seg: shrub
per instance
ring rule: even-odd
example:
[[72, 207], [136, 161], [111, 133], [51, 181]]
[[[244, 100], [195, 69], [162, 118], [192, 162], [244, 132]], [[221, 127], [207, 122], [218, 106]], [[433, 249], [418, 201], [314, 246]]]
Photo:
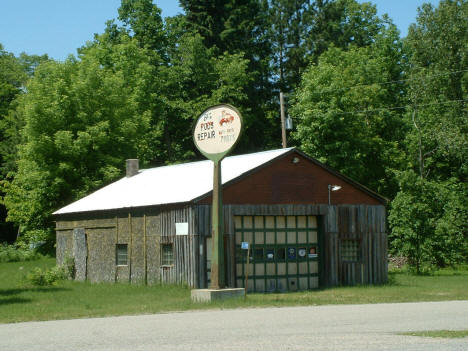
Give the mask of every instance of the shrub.
[[74, 279], [75, 277], [76, 270], [75, 269], [75, 262], [73, 257], [66, 255], [64, 261], [63, 266], [67, 274], [69, 280], [70, 279]]
[[17, 245], [9, 245], [5, 243], [0, 244], [0, 263], [7, 262], [11, 262], [28, 261], [38, 259], [43, 256], [35, 250], [25, 247]]
[[50, 269], [46, 270], [41, 270], [43, 269], [37, 267], [27, 274], [26, 279], [31, 283], [36, 286], [49, 286], [53, 285], [59, 281], [69, 279], [70, 277], [69, 272], [66, 266], [55, 266]]
[[392, 202], [388, 219], [392, 232], [390, 236], [391, 244], [391, 255], [407, 257], [409, 267], [419, 273], [427, 274], [439, 268], [468, 263], [468, 234], [466, 220], [468, 213], [468, 186], [459, 184], [452, 180], [441, 182], [430, 181], [419, 177], [412, 170], [399, 173], [400, 191]]

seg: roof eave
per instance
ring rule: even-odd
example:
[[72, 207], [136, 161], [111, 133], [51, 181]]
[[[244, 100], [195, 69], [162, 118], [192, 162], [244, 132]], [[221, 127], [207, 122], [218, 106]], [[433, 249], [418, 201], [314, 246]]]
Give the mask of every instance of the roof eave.
[[137, 211], [149, 208], [170, 207], [181, 207], [186, 206], [193, 205], [193, 201], [186, 201], [182, 202], [178, 202], [161, 204], [151, 205], [146, 205], [129, 207], [117, 208], [103, 209], [83, 211], [79, 211], [71, 212], [56, 214], [52, 214], [55, 219], [58, 219], [70, 216], [70, 217], [84, 215], [92, 213], [99, 214], [103, 214], [107, 212], [124, 212]]

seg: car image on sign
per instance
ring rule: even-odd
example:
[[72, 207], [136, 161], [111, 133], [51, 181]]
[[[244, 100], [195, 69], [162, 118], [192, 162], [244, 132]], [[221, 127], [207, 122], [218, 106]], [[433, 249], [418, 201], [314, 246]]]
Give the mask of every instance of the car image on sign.
[[223, 126], [223, 124], [229, 124], [233, 122], [235, 117], [227, 113], [226, 114], [224, 110], [223, 113], [223, 115], [219, 122], [220, 125]]

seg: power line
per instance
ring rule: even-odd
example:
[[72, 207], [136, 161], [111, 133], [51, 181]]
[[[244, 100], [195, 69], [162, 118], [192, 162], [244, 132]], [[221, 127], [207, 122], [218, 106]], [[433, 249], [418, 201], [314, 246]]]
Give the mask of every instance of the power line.
[[468, 72], [468, 68], [463, 70], [455, 71], [450, 71], [448, 72], [421, 77], [417, 77], [405, 79], [397, 80], [383, 82], [379, 82], [364, 84], [359, 84], [352, 86], [348, 87], [344, 87], [337, 89], [326, 89], [319, 91], [317, 91], [317, 93], [328, 92], [338, 91], [349, 90], [353, 88], [369, 86], [374, 85], [387, 85], [396, 83], [400, 83], [417, 80], [427, 80], [431, 78], [436, 77], [456, 74], [466, 72]]
[[337, 112], [337, 114], [349, 114], [360, 113], [373, 112], [387, 110], [392, 110], [405, 109], [409, 107], [424, 107], [438, 105], [442, 105], [452, 103], [460, 102], [464, 102], [468, 101], [468, 99], [461, 99], [459, 100], [451, 100], [443, 102], [431, 103], [426, 104], [410, 105], [399, 106], [395, 107], [381, 108], [369, 110], [356, 111], [342, 112]]
[[[404, 109], [408, 108], [423, 107], [431, 106], [448, 104], [451, 103], [464, 102], [468, 102], [468, 99], [461, 99], [457, 100], [448, 100], [450, 101], [432, 103], [413, 105], [414, 104], [401, 106], [392, 107], [388, 107], [366, 110], [345, 111], [339, 112], [333, 112], [334, 114], [339, 115], [344, 115], [362, 113], [376, 112], [394, 110]], [[322, 115], [325, 113], [321, 113]]]

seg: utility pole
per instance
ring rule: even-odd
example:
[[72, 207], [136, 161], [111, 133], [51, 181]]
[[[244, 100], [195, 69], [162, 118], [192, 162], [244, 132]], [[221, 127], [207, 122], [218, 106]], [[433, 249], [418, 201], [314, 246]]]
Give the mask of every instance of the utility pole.
[[284, 100], [282, 91], [281, 93], [280, 91], [280, 102], [281, 120], [282, 138], [282, 147], [285, 148], [287, 147], [286, 135], [285, 122], [285, 121]]

